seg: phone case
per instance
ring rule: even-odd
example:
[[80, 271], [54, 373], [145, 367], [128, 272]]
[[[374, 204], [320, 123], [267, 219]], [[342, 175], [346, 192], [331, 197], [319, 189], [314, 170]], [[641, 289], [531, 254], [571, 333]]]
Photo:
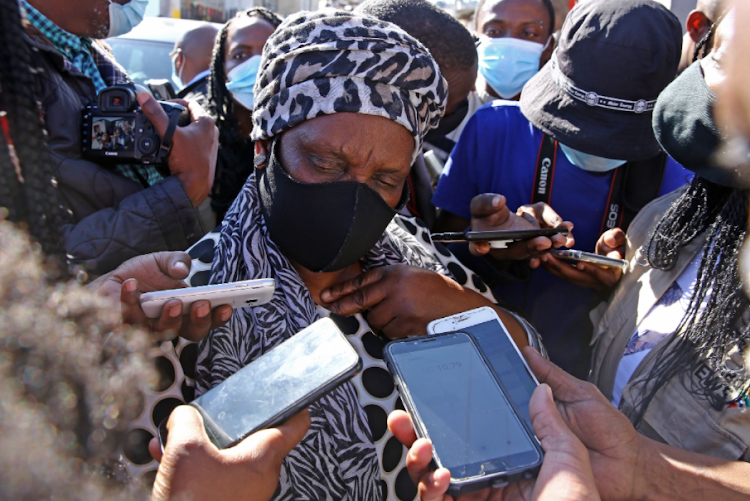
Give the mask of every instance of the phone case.
[[[331, 319], [325, 318], [318, 321], [263, 355], [237, 373], [189, 404], [197, 409], [204, 417], [204, 426], [210, 439], [219, 448], [231, 447], [256, 431], [280, 424], [314, 402], [339, 385], [353, 377], [362, 367], [361, 359], [344, 335]], [[222, 388], [227, 382], [252, 365], [262, 368], [269, 376], [260, 381], [253, 381], [254, 387], [245, 391], [255, 393], [245, 396], [266, 399], [274, 391], [279, 392], [286, 388], [291, 392], [296, 391], [299, 385], [290, 386], [290, 381], [286, 374], [292, 371], [291, 367], [299, 365], [294, 353], [289, 351], [290, 343], [295, 343], [295, 338], [310, 329], [318, 329], [317, 333], [326, 328], [335, 341], [326, 343], [327, 358], [319, 352], [310, 360], [309, 365], [329, 365], [337, 373], [322, 385], [312, 389], [282, 409], [257, 421], [257, 425], [243, 430], [239, 438], [235, 439], [210, 417], [210, 413], [204, 408], [207, 404], [203, 399], [211, 392], [231, 391], [228, 387]], [[278, 401], [283, 401], [282, 395], [277, 394], [274, 398]]]
[[461, 241], [489, 241], [498, 240], [510, 242], [527, 240], [542, 236], [553, 236], [558, 234], [567, 235], [570, 231], [566, 228], [561, 227], [559, 228], [547, 228], [523, 230], [474, 231], [433, 233], [431, 236], [434, 241], [448, 242]]
[[[493, 473], [482, 476], [459, 479], [451, 478], [448, 494], [455, 496], [468, 492], [490, 487], [499, 488], [521, 480], [535, 478], [542, 465], [544, 453], [538, 440], [533, 432], [529, 428], [521, 417], [515, 405], [509, 397], [507, 391], [500, 380], [493, 378], [501, 388], [509, 405], [519, 422], [529, 433], [532, 443], [539, 454], [539, 462], [517, 471]], [[391, 350], [396, 343], [409, 342], [414, 339], [404, 339], [389, 342], [384, 349], [384, 358], [387, 366], [393, 377], [395, 385], [400, 395], [405, 408], [412, 420], [418, 438], [429, 438], [426, 428], [416, 411], [408, 390], [403, 383], [401, 373], [392, 359]], [[489, 362], [471, 334], [463, 333], [470, 337], [483, 361], [492, 374]], [[455, 331], [441, 334], [435, 334], [432, 336], [439, 336], [455, 334]], [[438, 465], [433, 455], [432, 467], [437, 469]]]
[[183, 304], [183, 313], [188, 312], [191, 305], [198, 300], [209, 300], [212, 308], [228, 304], [235, 308], [239, 308], [264, 304], [271, 300], [275, 289], [275, 279], [258, 279], [238, 282], [153, 292], [142, 295], [140, 301], [145, 315], [149, 318], [158, 318], [161, 314], [164, 304], [171, 299], [180, 299]]

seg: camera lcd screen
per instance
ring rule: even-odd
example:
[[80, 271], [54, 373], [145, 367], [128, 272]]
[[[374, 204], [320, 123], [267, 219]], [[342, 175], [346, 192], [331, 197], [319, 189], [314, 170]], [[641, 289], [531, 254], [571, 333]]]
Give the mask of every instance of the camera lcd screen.
[[94, 118], [91, 128], [91, 150], [101, 152], [133, 152], [135, 147], [135, 116], [128, 117], [98, 117]]
[[451, 470], [453, 477], [460, 478], [511, 470], [532, 464], [540, 458], [527, 432], [474, 344], [467, 334], [456, 333], [391, 345], [391, 356], [396, 363], [415, 410], [433, 444], [438, 459], [441, 465]]

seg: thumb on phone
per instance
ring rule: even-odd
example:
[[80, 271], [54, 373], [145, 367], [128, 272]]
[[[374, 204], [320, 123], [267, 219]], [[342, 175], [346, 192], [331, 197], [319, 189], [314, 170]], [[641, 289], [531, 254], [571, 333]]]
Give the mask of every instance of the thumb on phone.
[[252, 434], [235, 446], [224, 451], [228, 457], [241, 460], [252, 457], [276, 470], [280, 468], [283, 460], [304, 437], [310, 427], [310, 416], [308, 410], [305, 409], [276, 427], [265, 429]]

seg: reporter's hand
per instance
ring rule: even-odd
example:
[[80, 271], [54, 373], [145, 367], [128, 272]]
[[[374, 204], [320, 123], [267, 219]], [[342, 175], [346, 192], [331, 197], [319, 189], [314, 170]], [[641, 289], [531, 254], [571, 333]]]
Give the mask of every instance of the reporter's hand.
[[[532, 206], [521, 206], [515, 215], [507, 208], [505, 196], [494, 194], [479, 194], [472, 199], [470, 208], [472, 216], [471, 227], [473, 231], [522, 230], [537, 229], [541, 227], [552, 227], [563, 226], [572, 231], [573, 224], [569, 222], [564, 222], [548, 205], [546, 210], [536, 204]], [[537, 255], [553, 247], [559, 247], [569, 242], [572, 246], [573, 238], [571, 233], [567, 238], [561, 235], [550, 237], [538, 237], [528, 240], [511, 244], [505, 249], [491, 249], [489, 242], [478, 242], [470, 244], [470, 251], [476, 255], [490, 254], [493, 258], [500, 260], [522, 260], [529, 259], [529, 265], [533, 268], [537, 267], [539, 263]]]
[[[559, 234], [548, 237], [552, 244], [546, 249], [558, 248], [563, 247], [572, 248], [575, 243], [573, 232], [573, 223], [569, 221], [564, 221], [551, 206], [543, 202], [536, 202], [538, 203], [523, 205], [517, 209], [516, 214], [524, 218], [538, 228], [568, 228], [568, 235]], [[532, 258], [530, 262], [530, 267], [535, 268], [539, 266], [540, 262], [540, 258]]]
[[[169, 171], [181, 181], [188, 196], [195, 207], [201, 204], [208, 195], [213, 184], [218, 148], [218, 130], [210, 116], [195, 101], [178, 101], [189, 109], [191, 117], [191, 124], [183, 127], [177, 127], [174, 133], [172, 148], [168, 158]], [[141, 92], [138, 96], [138, 100], [144, 113], [157, 131], [160, 137], [164, 137], [169, 123], [169, 118], [158, 102], [149, 93]]]
[[[549, 255], [545, 255], [540, 258], [545, 269], [559, 278], [580, 286], [594, 289], [600, 291], [605, 291], [616, 286], [622, 276], [622, 269], [615, 267], [603, 267], [589, 263], [581, 262], [574, 263]], [[596, 254], [618, 259], [624, 259], [626, 241], [624, 231], [619, 228], [613, 228], [602, 234], [596, 244]]]
[[125, 262], [116, 269], [92, 282], [88, 287], [107, 297], [120, 302], [123, 322], [143, 326], [161, 337], [177, 334], [192, 341], [197, 341], [205, 337], [209, 330], [223, 325], [231, 316], [231, 305], [218, 306], [212, 313], [209, 301], [197, 301], [192, 304], [189, 314], [183, 315], [182, 302], [176, 299], [170, 300], [165, 304], [160, 317], [156, 319], [147, 318], [140, 305], [140, 293], [182, 288], [186, 287], [184, 280], [188, 275], [191, 263], [189, 255], [183, 252], [158, 252], [135, 257]]
[[476, 292], [464, 288], [451, 279], [433, 271], [406, 265], [393, 265], [373, 269], [355, 278], [335, 285], [321, 292], [321, 299], [332, 312], [340, 315], [347, 316], [367, 310], [367, 321], [370, 326], [392, 339], [426, 334], [427, 324], [432, 320], [482, 306], [490, 306], [490, 302]]
[[[599, 499], [587, 450], [566, 425], [554, 404], [550, 388], [543, 384], [536, 388], [530, 402], [530, 413], [534, 430], [541, 443], [545, 453], [542, 467], [536, 479], [518, 482], [501, 489], [486, 489], [459, 496], [457, 500], [497, 500], [582, 501]], [[418, 489], [421, 501], [447, 501], [455, 499], [446, 494], [450, 481], [450, 473], [445, 467], [431, 472], [432, 447], [428, 439], [416, 439], [410, 416], [402, 411], [395, 411], [389, 416], [388, 426], [399, 441], [410, 448], [407, 458], [407, 468]]]
[[611, 228], [603, 233], [599, 238], [596, 245], [596, 253], [605, 256], [617, 259], [624, 259], [626, 251], [626, 233], [620, 228]]
[[639, 460], [647, 455], [644, 451], [646, 439], [637, 432], [625, 415], [615, 408], [593, 384], [575, 378], [544, 358], [531, 348], [524, 348], [523, 353], [531, 369], [540, 381], [547, 384], [551, 388], [561, 415], [566, 424], [588, 450], [598, 490], [603, 499], [614, 500], [643, 499], [645, 492], [645, 483], [649, 473]]
[[271, 498], [278, 484], [282, 462], [291, 450], [302, 440], [310, 425], [310, 417], [306, 409], [279, 426], [254, 433], [232, 448], [219, 450], [210, 441], [206, 434], [200, 414], [191, 406], [178, 406], [171, 414], [167, 425], [168, 431], [167, 442], [163, 456], [157, 438], [150, 441], [149, 448], [152, 456], [160, 462], [152, 493], [152, 501], [181, 500], [190, 499], [220, 501], [265, 501]]

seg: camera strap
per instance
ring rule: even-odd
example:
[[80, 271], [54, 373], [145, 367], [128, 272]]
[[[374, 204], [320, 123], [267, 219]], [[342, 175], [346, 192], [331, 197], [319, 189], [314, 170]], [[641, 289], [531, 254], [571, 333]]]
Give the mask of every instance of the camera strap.
[[174, 110], [173, 112], [169, 114], [169, 123], [166, 130], [163, 138], [162, 138], [160, 150], [161, 150], [165, 157], [170, 153], [173, 142], [172, 142], [174, 134], [179, 122], [181, 114], [176, 112], [178, 110]]
[[[667, 158], [666, 153], [660, 153], [654, 157], [641, 161], [631, 161], [620, 167], [614, 169], [606, 204], [600, 234], [611, 228], [619, 227], [625, 231], [635, 216], [642, 207], [657, 197], [665, 169]], [[542, 202], [550, 204], [558, 147], [558, 142], [545, 133], [541, 140], [536, 164], [535, 179], [531, 199], [533, 203]]]

